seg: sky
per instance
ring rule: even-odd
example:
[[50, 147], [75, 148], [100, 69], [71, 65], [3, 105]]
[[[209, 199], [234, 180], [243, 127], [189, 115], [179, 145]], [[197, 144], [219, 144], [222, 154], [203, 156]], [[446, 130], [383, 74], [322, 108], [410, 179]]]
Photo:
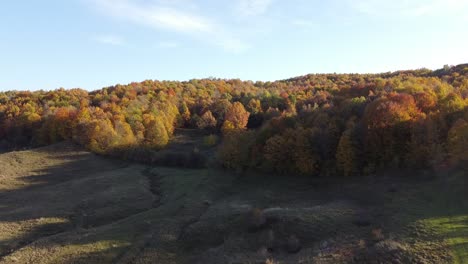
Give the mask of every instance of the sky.
[[196, 78], [239, 78], [245, 80], [273, 81], [313, 73], [374, 73], [408, 69], [428, 68], [433, 69], [442, 68], [444, 64], [455, 65], [468, 62], [468, 0], [219, 0], [7, 0], [0, 3], [0, 90], [50, 90], [62, 87], [95, 90], [107, 86], [151, 79], [184, 81]]

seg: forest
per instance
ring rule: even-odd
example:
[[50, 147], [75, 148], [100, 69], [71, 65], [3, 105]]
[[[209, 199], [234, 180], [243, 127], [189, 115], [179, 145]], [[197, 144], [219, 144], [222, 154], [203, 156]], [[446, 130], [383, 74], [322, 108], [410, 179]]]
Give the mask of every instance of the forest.
[[218, 145], [217, 160], [223, 168], [238, 170], [255, 170], [281, 174], [299, 174], [307, 176], [346, 176], [369, 175], [388, 169], [431, 170], [468, 166], [468, 64], [455, 66], [446, 66], [439, 70], [424, 69], [373, 74], [314, 74], [272, 82], [260, 82], [220, 79], [204, 79], [181, 82], [149, 80], [122, 85], [117, 85], [90, 92], [82, 89], [59, 89], [52, 91], [14, 91], [0, 92], [0, 149], [9, 150], [48, 145], [62, 141], [73, 141], [100, 155], [109, 155], [136, 161], [151, 162], [151, 154], [169, 144], [178, 128], [206, 131], [206, 144]]

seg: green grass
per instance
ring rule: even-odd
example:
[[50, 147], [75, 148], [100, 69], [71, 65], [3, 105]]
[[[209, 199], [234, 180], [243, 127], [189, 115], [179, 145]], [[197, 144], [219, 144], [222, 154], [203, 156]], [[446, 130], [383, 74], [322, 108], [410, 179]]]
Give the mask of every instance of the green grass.
[[441, 217], [421, 220], [435, 230], [436, 230], [437, 234], [443, 237], [444, 241], [450, 248], [452, 252], [454, 259], [454, 263], [459, 264], [464, 263], [468, 263], [468, 213], [467, 215], [448, 217]]
[[428, 211], [432, 212], [433, 216], [422, 219], [421, 222], [425, 224], [436, 232], [438, 236], [442, 238], [451, 251], [456, 264], [468, 263], [468, 201], [466, 201], [466, 177], [465, 172], [461, 171], [450, 175], [443, 175], [444, 178], [439, 180], [440, 184], [432, 185], [430, 190], [433, 196], [433, 202], [432, 206]]
[[[372, 229], [381, 229], [384, 239], [395, 241], [420, 263], [468, 263], [468, 204], [465, 200], [464, 173], [444, 175], [432, 180], [412, 180], [397, 178], [316, 179], [248, 173], [242, 175], [215, 169], [190, 169], [157, 167], [151, 168], [134, 164], [123, 164], [62, 145], [49, 148], [1, 154], [0, 164], [4, 164], [0, 179], [0, 256], [0, 263], [199, 263], [259, 263], [268, 258], [277, 263], [348, 263], [360, 246], [373, 247]], [[267, 217], [278, 219], [267, 227], [275, 234], [275, 252], [264, 255], [257, 253], [265, 244], [265, 235], [271, 231], [248, 232], [246, 217], [252, 208], [261, 208]], [[290, 255], [284, 252], [281, 245], [290, 235], [296, 235], [301, 241], [303, 248], [298, 254]], [[371, 224], [360, 228], [352, 222], [362, 211], [369, 214]], [[389, 184], [397, 184], [397, 193], [388, 191]], [[162, 197], [155, 196], [159, 190]]]
[[[384, 210], [396, 212], [391, 219], [392, 232], [400, 233], [404, 240], [412, 244], [412, 248], [419, 254], [429, 256], [433, 259], [438, 259], [439, 263], [468, 263], [468, 202], [466, 193], [465, 174], [463, 171], [440, 174], [434, 179], [407, 183], [397, 195], [385, 203]], [[450, 255], [450, 261], [446, 258]]]

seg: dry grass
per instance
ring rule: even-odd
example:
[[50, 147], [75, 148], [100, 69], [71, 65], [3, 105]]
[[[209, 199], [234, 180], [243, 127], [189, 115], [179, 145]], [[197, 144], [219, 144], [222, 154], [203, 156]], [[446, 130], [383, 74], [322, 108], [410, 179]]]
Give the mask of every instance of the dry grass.
[[[42, 252], [36, 246], [43, 241], [79, 229], [102, 225], [148, 209], [154, 197], [148, 190], [148, 181], [139, 171], [144, 167], [136, 166], [128, 166], [122, 163], [101, 158], [82, 150], [71, 144], [64, 143], [51, 147], [21, 152], [14, 152], [0, 155], [0, 163], [4, 169], [1, 183], [0, 202], [0, 255], [6, 255], [15, 250], [25, 247], [23, 252], [27, 252], [30, 244], [35, 248], [34, 253]], [[9, 263], [12, 257], [18, 263], [27, 263], [32, 261], [34, 255], [14, 254], [5, 258], [4, 262]], [[107, 243], [90, 244], [89, 248], [101, 248]], [[52, 248], [48, 246], [43, 249], [48, 252]], [[41, 262], [47, 263], [46, 258], [41, 257]], [[59, 251], [67, 249], [62, 246]]]
[[[141, 165], [127, 164], [98, 157], [69, 144], [61, 144], [46, 148], [0, 155], [0, 253], [0, 263], [202, 263], [348, 263], [354, 260], [371, 260], [380, 263], [394, 257], [402, 261], [413, 260], [423, 263], [448, 263], [452, 261], [448, 249], [449, 243], [463, 245], [465, 233], [456, 232], [465, 228], [466, 218], [461, 215], [443, 218], [443, 206], [437, 206], [437, 213], [426, 203], [429, 196], [426, 188], [438, 183], [417, 184], [401, 182], [398, 193], [387, 192], [388, 184], [384, 181], [370, 183], [364, 180], [360, 183], [354, 179], [348, 183], [338, 184], [321, 180], [249, 174], [242, 176], [212, 169], [195, 170], [159, 167], [150, 169]], [[370, 225], [355, 225], [364, 211]], [[459, 264], [463, 262], [466, 250], [456, 246]], [[460, 206], [452, 209], [460, 214], [466, 207]], [[435, 226], [447, 227], [445, 233], [438, 231]], [[254, 233], [248, 228], [252, 226], [257, 226]]]

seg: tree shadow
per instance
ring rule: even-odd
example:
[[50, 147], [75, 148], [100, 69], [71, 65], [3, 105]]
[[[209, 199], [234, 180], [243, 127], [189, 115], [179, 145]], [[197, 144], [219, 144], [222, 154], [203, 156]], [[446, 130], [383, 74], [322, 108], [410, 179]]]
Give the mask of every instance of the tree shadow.
[[[108, 159], [86, 152], [79, 148], [65, 144], [27, 151], [30, 154], [43, 156], [44, 164], [38, 164], [31, 167], [31, 173], [20, 176], [16, 178], [20, 183], [11, 188], [0, 191], [0, 260], [14, 251], [36, 241], [63, 233], [74, 232], [108, 224], [150, 209], [155, 198], [148, 188], [145, 177], [141, 172], [142, 167], [137, 165], [132, 167], [126, 162]], [[47, 159], [55, 160], [48, 164]], [[20, 162], [16, 166], [23, 166]], [[21, 152], [15, 154], [22, 156]]]
[[[78, 250], [82, 253], [63, 253], [69, 263], [116, 263], [126, 251], [146, 246], [138, 244], [150, 233], [156, 230], [165, 230], [166, 226], [153, 222], [156, 218], [152, 209], [154, 198], [149, 189], [149, 185], [140, 182], [147, 179], [141, 173], [141, 166], [136, 169], [126, 162], [105, 158], [79, 150], [62, 150], [58, 147], [38, 149], [33, 151], [61, 161], [49, 166], [45, 165], [20, 178], [25, 183], [22, 188], [0, 192], [0, 235], [15, 231], [10, 236], [0, 240], [0, 263], [7, 262], [11, 252], [23, 247], [37, 262], [40, 256], [52, 248], [59, 248], [55, 254], [62, 254], [62, 250]], [[309, 226], [309, 222], [302, 221], [301, 215], [281, 226], [288, 233], [297, 233], [307, 246], [311, 236], [310, 246], [337, 235], [336, 226], [340, 228], [340, 233], [369, 240], [373, 228], [382, 228], [385, 235], [394, 234], [401, 237], [402, 229], [424, 219], [447, 218], [439, 223], [453, 228], [442, 237], [426, 237], [420, 238], [438, 242], [447, 239], [467, 238], [468, 234], [468, 218], [463, 218], [468, 211], [464, 206], [449, 212], [441, 205], [455, 203], [460, 197], [450, 194], [438, 205], [426, 197], [442, 193], [451, 194], [453, 183], [447, 186], [438, 185], [438, 179], [417, 181], [413, 179], [393, 178], [326, 179], [304, 178], [253, 174], [238, 177], [223, 190], [212, 190], [223, 194], [213, 201], [222, 204], [246, 201], [261, 208], [276, 207], [313, 207], [314, 203], [327, 209], [332, 201], [349, 201], [353, 207], [338, 207], [331, 211], [338, 212], [356, 208], [355, 215], [357, 219], [362, 214], [370, 220], [370, 224], [362, 227], [356, 225], [353, 216], [338, 218], [324, 216], [324, 220], [315, 225]], [[201, 236], [191, 235], [184, 242], [193, 246], [193, 255], [204, 244], [198, 240], [217, 232], [213, 224], [220, 225], [226, 222], [221, 218], [206, 221], [204, 226], [199, 223], [198, 229], [186, 229], [195, 234], [202, 230]], [[194, 201], [188, 202], [183, 201], [174, 215], [165, 215], [163, 220], [182, 227], [193, 215]], [[203, 197], [207, 188], [216, 189], [214, 177], [212, 181], [195, 181], [201, 185], [187, 187]], [[466, 258], [466, 241], [456, 241], [451, 246], [453, 251], [460, 251], [459, 257]], [[225, 232], [227, 238], [232, 232], [242, 233], [244, 229], [227, 226]], [[300, 236], [303, 230], [310, 231], [312, 235]], [[148, 214], [148, 217], [131, 217], [136, 214]], [[185, 199], [192, 199], [197, 195], [188, 195]], [[187, 177], [195, 171], [187, 171]], [[15, 232], [22, 228], [24, 232]], [[424, 188], [425, 184], [432, 188]], [[178, 247], [184, 244], [174, 244]]]

